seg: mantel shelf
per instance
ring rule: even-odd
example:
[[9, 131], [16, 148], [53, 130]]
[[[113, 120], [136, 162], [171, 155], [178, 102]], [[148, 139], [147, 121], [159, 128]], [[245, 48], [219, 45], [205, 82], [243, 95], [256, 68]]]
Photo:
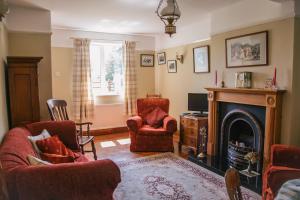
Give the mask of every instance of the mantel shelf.
[[255, 88], [225, 88], [211, 87], [207, 87], [209, 88], [204, 88], [208, 91], [224, 92], [231, 93], [236, 93], [253, 94], [273, 94], [273, 95], [278, 93], [282, 93], [286, 92], [286, 90], [274, 89]]

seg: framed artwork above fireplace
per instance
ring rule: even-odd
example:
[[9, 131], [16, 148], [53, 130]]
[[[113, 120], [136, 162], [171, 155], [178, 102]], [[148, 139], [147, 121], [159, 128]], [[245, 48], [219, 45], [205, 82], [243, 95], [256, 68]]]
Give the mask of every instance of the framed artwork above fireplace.
[[258, 32], [230, 38], [225, 39], [226, 53], [226, 68], [242, 67], [257, 66], [261, 66], [268, 65], [268, 31], [264, 31], [262, 32]]

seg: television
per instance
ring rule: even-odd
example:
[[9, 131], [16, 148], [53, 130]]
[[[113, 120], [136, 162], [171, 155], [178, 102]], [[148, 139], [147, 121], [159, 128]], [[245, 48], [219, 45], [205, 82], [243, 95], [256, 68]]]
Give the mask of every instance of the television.
[[201, 113], [206, 112], [208, 112], [208, 103], [207, 94], [205, 93], [188, 93], [188, 110], [191, 111], [196, 111]]

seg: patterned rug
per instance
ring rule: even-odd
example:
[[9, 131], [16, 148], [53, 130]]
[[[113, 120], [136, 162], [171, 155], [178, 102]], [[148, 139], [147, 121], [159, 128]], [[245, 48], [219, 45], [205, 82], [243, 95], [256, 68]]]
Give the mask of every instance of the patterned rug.
[[[224, 200], [228, 199], [224, 178], [191, 162], [179, 157], [172, 153], [165, 153], [117, 163], [121, 169], [122, 181], [118, 186], [114, 194], [115, 200]], [[244, 200], [257, 200], [262, 198], [259, 195], [243, 187], [242, 190]]]

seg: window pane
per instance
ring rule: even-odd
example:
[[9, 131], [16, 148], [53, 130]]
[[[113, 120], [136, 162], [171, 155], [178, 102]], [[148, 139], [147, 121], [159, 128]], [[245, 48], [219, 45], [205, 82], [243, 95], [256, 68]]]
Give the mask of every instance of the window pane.
[[121, 43], [114, 44], [108, 43], [93, 43], [91, 46], [91, 56], [92, 76], [93, 86], [95, 95], [119, 95], [123, 93], [124, 78], [123, 61], [123, 49]]

